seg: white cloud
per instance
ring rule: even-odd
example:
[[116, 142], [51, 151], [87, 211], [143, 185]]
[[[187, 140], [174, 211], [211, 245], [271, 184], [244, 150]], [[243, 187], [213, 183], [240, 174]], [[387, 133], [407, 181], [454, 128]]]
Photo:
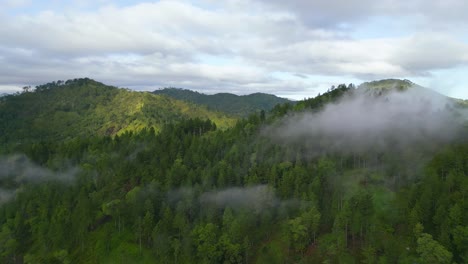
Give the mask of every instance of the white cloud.
[[436, 34], [429, 32], [425, 34], [418, 34], [402, 40], [400, 45], [397, 46], [393, 55], [393, 63], [400, 65], [412, 72], [423, 72], [435, 69], [453, 68], [458, 65], [463, 64], [468, 62], [468, 44], [463, 43], [455, 40], [453, 37], [442, 34]]
[[[396, 3], [392, 1], [301, 1], [228, 0], [224, 1], [200, 0], [193, 2], [178, 0], [121, 4], [117, 2], [103, 1], [99, 9], [47, 9], [21, 14], [0, 15], [0, 23], [7, 26], [0, 27], [0, 63], [9, 66], [0, 68], [0, 84], [38, 84], [58, 79], [65, 79], [85, 76], [118, 86], [149, 87], [173, 86], [210, 91], [236, 91], [243, 93], [258, 91], [293, 94], [323, 86], [316, 79], [302, 78], [287, 80], [275, 76], [273, 72], [287, 72], [311, 76], [343, 76], [343, 83], [350, 79], [368, 80], [377, 78], [396, 77], [404, 78], [419, 77], [431, 78], [433, 72], [442, 69], [451, 69], [468, 64], [467, 45], [454, 32], [466, 32], [459, 26], [447, 31], [447, 25], [458, 25], [467, 21], [460, 10], [468, 5], [460, 1], [422, 3], [418, 0]], [[375, 17], [390, 17], [411, 22], [404, 35], [374, 38], [366, 37], [353, 38], [353, 32], [364, 23], [371, 23]], [[200, 57], [227, 58], [222, 65]], [[91, 6], [91, 1], [73, 1], [74, 6]], [[430, 19], [434, 19], [434, 30], [426, 28]], [[449, 12], [454, 12], [454, 17], [448, 18]]]
[[425, 21], [428, 28], [433, 28], [435, 23], [439, 24], [444, 24], [458, 22], [466, 23], [468, 19], [465, 12], [468, 8], [468, 2], [461, 0], [437, 0], [433, 1], [413, 0], [400, 1], [388, 0], [375, 1], [369, 0], [351, 0], [347, 1], [333, 0], [292, 0], [288, 1], [276, 0], [253, 0], [262, 3], [266, 6], [276, 10], [278, 9], [285, 10], [297, 15], [304, 23], [310, 26], [339, 27], [344, 25], [365, 22], [374, 17], [384, 16], [395, 17], [416, 16]]
[[31, 1], [29, 0], [4, 0], [0, 1], [0, 6], [2, 6], [5, 8], [18, 8], [23, 7], [31, 3]]
[[4, 94], [9, 94], [21, 91], [22, 90], [21, 86], [15, 85], [0, 85], [0, 96]]
[[[342, 98], [335, 103], [326, 105], [322, 111], [315, 113], [305, 112], [286, 117], [278, 123], [264, 129], [264, 134], [283, 144], [299, 143], [312, 155], [327, 153], [358, 153], [362, 151], [367, 152], [371, 149], [376, 151], [391, 150], [401, 154], [422, 142], [431, 142], [436, 145], [431, 146], [426, 144], [427, 149], [438, 148], [437, 143], [444, 143], [451, 142], [458, 138], [463, 122], [452, 118], [457, 110], [453, 106], [454, 102], [435, 92], [419, 87], [403, 91], [389, 90], [382, 96], [375, 96], [376, 90], [363, 88], [358, 89]], [[369, 100], [370, 96], [374, 100]]]

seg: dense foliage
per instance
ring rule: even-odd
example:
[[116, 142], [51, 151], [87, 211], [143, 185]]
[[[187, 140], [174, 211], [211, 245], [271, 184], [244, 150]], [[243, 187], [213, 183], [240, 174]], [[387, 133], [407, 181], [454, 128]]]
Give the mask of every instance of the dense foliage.
[[[307, 142], [287, 145], [278, 144], [262, 133], [266, 126], [296, 111], [318, 111], [327, 104], [354, 90], [354, 86], [341, 85], [327, 93], [294, 105], [286, 104], [276, 106], [271, 112], [252, 114], [227, 130], [220, 130], [212, 121], [196, 118], [183, 118], [164, 124], [159, 132], [152, 128], [145, 128], [135, 132], [125, 132], [113, 137], [104, 135], [71, 138], [65, 141], [43, 140], [17, 145], [0, 159], [0, 190], [4, 196], [11, 195], [0, 208], [0, 257], [2, 263], [393, 263], [468, 263], [468, 155], [468, 144], [461, 142], [443, 147], [436, 153], [414, 150], [404, 154], [391, 152], [333, 153], [310, 157], [305, 155]], [[420, 170], [412, 170], [415, 161], [421, 162], [420, 153], [431, 156], [429, 161], [422, 164]]]
[[186, 101], [197, 104], [206, 106], [211, 109], [235, 115], [246, 117], [251, 113], [263, 111], [268, 111], [278, 104], [288, 103], [293, 103], [293, 102], [283, 98], [277, 97], [273, 95], [261, 93], [255, 93], [253, 94], [240, 96], [228, 93], [220, 93], [212, 95], [208, 95], [189, 90], [173, 88], [164, 88], [166, 89], [157, 90], [152, 93], [157, 94], [166, 95], [177, 99]]
[[411, 87], [417, 86], [417, 85], [410, 81], [405, 79], [406, 80], [394, 79], [385, 79], [383, 80], [372, 81], [370, 82], [366, 82], [360, 85], [360, 87], [365, 88], [371, 88], [371, 89], [379, 91], [384, 90], [390, 90], [395, 89], [400, 90], [400, 91], [409, 89]]
[[210, 111], [203, 107], [176, 100], [166, 96], [155, 95], [148, 93], [134, 92], [105, 85], [90, 79], [85, 78], [65, 81], [59, 81], [37, 86], [34, 92], [25, 92], [21, 94], [7, 96], [0, 98], [0, 143], [5, 144], [13, 142], [19, 142], [23, 143], [38, 140], [59, 140], [68, 139], [78, 136], [84, 137], [97, 134], [104, 135], [112, 135], [119, 134], [129, 131], [136, 131], [146, 127], [153, 127], [157, 132], [166, 123], [170, 123], [181, 118], [199, 118], [212, 120], [218, 127], [223, 128], [231, 126], [235, 123], [235, 119], [219, 112]]

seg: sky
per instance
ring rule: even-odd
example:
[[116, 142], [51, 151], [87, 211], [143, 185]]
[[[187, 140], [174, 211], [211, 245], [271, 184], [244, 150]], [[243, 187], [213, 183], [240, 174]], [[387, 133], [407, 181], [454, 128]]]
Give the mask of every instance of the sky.
[[386, 0], [341, 1], [337, 0], [164, 0], [158, 1], [60, 0], [0, 0], [0, 93], [15, 91], [26, 85], [34, 86], [52, 81], [88, 77], [107, 84], [138, 90], [153, 90], [165, 87], [186, 88], [206, 93], [227, 92], [242, 94], [264, 92], [294, 99], [310, 98], [325, 91], [332, 85], [355, 83], [388, 78], [407, 79], [451, 97], [468, 99], [468, 0], [408, 0], [404, 1]]

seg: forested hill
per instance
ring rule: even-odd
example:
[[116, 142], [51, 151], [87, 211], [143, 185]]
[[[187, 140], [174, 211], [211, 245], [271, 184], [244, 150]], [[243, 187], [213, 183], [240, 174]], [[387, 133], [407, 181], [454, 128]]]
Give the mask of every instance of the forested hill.
[[409, 80], [391, 79], [382, 79], [384, 80], [379, 80], [367, 82], [365, 82], [359, 85], [358, 88], [364, 89], [381, 90], [386, 90], [386, 91], [390, 90], [395, 89], [399, 91], [404, 91], [410, 88], [422, 87], [414, 83]]
[[[270, 112], [253, 114], [225, 129], [219, 129], [208, 120], [179, 118], [181, 114], [165, 119], [159, 130], [147, 129], [111, 136], [104, 130], [99, 133], [79, 134], [69, 140], [56, 140], [53, 136], [29, 139], [13, 150], [0, 150], [0, 263], [12, 264], [25, 263], [272, 263], [428, 263], [455, 264], [468, 263], [468, 127], [463, 125], [468, 121], [450, 99], [444, 100], [413, 87], [382, 93], [369, 93], [352, 85], [340, 85], [319, 96], [292, 104], [278, 104]], [[38, 91], [14, 96], [2, 102], [2, 108], [31, 123], [22, 127], [7, 128], [8, 134], [32, 135], [48, 127], [76, 130], [65, 125], [56, 127], [54, 114], [76, 112], [79, 121], [87, 113], [135, 108], [134, 97], [173, 102], [170, 98], [116, 89], [85, 79], [38, 87]], [[28, 115], [39, 116], [22, 103], [25, 109], [14, 110], [14, 102], [40, 103], [27, 98], [44, 99], [48, 93], [55, 99], [46, 101], [53, 105], [28, 106], [37, 111], [49, 110], [39, 126]], [[103, 94], [98, 106], [77, 106], [82, 102], [93, 102], [94, 94]], [[65, 95], [84, 97], [73, 101], [58, 100]], [[179, 112], [181, 102], [174, 100], [173, 111]], [[91, 121], [80, 129], [97, 128]]]
[[376, 95], [384, 95], [392, 91], [405, 92], [416, 94], [420, 97], [425, 97], [438, 98], [438, 100], [447, 100], [455, 102], [456, 105], [460, 107], [468, 107], [468, 100], [464, 100], [456, 98], [451, 98], [443, 95], [435, 91], [414, 83], [409, 80], [391, 79], [383, 79], [369, 82], [365, 82], [359, 85], [358, 89], [365, 93]]
[[210, 109], [221, 111], [227, 113], [245, 117], [252, 113], [262, 111], [260, 110], [269, 111], [276, 105], [292, 101], [269, 94], [261, 93], [257, 93], [239, 96], [231, 93], [220, 93], [212, 95], [209, 95], [185, 89], [171, 88], [164, 88], [166, 89], [157, 90], [152, 93], [167, 95], [176, 99], [182, 100], [206, 106]]
[[107, 135], [113, 135], [120, 134], [126, 131], [135, 131], [145, 128], [153, 127], [157, 132], [164, 124], [174, 122], [181, 119], [198, 118], [212, 120], [218, 127], [223, 128], [229, 127], [235, 123], [235, 118], [221, 113], [209, 110], [205, 107], [196, 105], [171, 98], [171, 97], [140, 92], [136, 92], [105, 85], [90, 79], [73, 79], [65, 82], [60, 81], [37, 86], [36, 91], [1, 97], [0, 106], [0, 142], [26, 141], [30, 139], [43, 140], [56, 140], [70, 138], [78, 136]]

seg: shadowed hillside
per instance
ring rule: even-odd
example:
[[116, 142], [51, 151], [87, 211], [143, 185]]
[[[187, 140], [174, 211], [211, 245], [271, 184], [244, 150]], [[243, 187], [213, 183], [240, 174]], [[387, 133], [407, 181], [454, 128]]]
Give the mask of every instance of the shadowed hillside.
[[220, 93], [212, 95], [208, 95], [189, 90], [173, 88], [166, 88], [161, 90], [157, 90], [152, 93], [157, 94], [167, 95], [173, 98], [207, 106], [211, 109], [240, 116], [246, 116], [252, 113], [262, 111], [260, 110], [268, 111], [272, 109], [275, 105], [290, 102], [288, 99], [281, 98], [274, 95], [261, 93], [255, 93], [253, 94], [240, 96], [228, 93]]

